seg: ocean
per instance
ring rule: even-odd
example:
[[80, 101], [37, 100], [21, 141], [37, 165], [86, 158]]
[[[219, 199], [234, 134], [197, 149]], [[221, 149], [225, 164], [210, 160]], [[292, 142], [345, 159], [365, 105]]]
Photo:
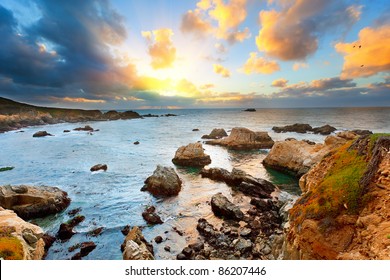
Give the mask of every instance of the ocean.
[[[212, 214], [209, 202], [212, 195], [220, 191], [244, 210], [249, 208], [249, 197], [234, 193], [226, 184], [214, 182], [200, 176], [197, 169], [175, 167], [183, 183], [183, 187], [178, 196], [164, 199], [156, 199], [148, 193], [140, 191], [146, 178], [152, 174], [158, 164], [174, 167], [171, 161], [177, 149], [183, 145], [201, 140], [202, 134], [209, 134], [213, 128], [223, 128], [228, 131], [235, 127], [245, 127], [255, 131], [266, 131], [276, 141], [291, 137], [319, 142], [323, 141], [325, 136], [310, 134], [284, 133], [273, 133], [271, 127], [299, 123], [310, 123], [313, 127], [329, 124], [341, 130], [356, 129], [368, 129], [374, 132], [390, 132], [390, 108], [346, 108], [316, 109], [259, 109], [255, 112], [245, 112], [240, 109], [139, 110], [140, 114], [162, 114], [171, 113], [179, 116], [101, 122], [69, 123], [24, 128], [22, 134], [15, 131], [0, 134], [0, 166], [15, 166], [13, 170], [0, 173], [0, 185], [12, 184], [43, 185], [56, 186], [67, 192], [72, 200], [71, 205], [64, 212], [41, 219], [32, 220], [54, 236], [57, 232], [60, 224], [71, 218], [66, 214], [70, 210], [81, 207], [80, 214], [85, 216], [85, 221], [74, 228], [78, 233], [65, 243], [57, 242], [50, 248], [46, 259], [69, 259], [74, 253], [68, 252], [68, 248], [80, 242], [93, 241], [98, 247], [83, 259], [122, 259], [120, 246], [124, 239], [121, 230], [125, 225], [141, 226], [147, 240], [152, 240], [160, 234], [165, 240], [159, 245], [153, 242], [156, 259], [175, 259], [176, 255], [190, 242], [197, 239], [196, 223], [199, 218], [205, 218], [217, 225], [222, 222]], [[268, 151], [260, 150], [245, 152], [234, 152], [218, 146], [203, 145], [206, 153], [210, 155], [212, 160], [210, 167], [220, 167], [230, 170], [234, 167], [239, 168], [256, 177], [264, 178], [277, 184], [289, 195], [300, 194], [296, 179], [271, 170], [266, 170], [261, 163]], [[154, 205], [164, 221], [162, 225], [148, 226], [141, 216], [143, 209], [149, 205]], [[85, 132], [72, 131], [68, 133], [62, 133], [66, 129], [70, 130], [87, 124], [99, 130], [91, 135]], [[107, 172], [90, 173], [90, 167], [100, 162], [108, 165]], [[40, 130], [46, 130], [55, 137], [33, 138], [32, 134]], [[102, 234], [96, 237], [88, 236], [88, 232], [99, 227], [104, 227]], [[166, 252], [163, 248], [167, 245], [171, 247], [171, 252]], [[183, 236], [178, 234], [173, 227], [184, 232]], [[139, 141], [140, 145], [134, 145], [134, 141]], [[200, 131], [192, 131], [195, 127]]]

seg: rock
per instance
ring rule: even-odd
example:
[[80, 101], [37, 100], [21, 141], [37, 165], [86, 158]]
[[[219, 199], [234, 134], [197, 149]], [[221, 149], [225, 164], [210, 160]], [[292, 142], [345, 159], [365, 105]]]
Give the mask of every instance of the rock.
[[151, 113], [143, 115], [141, 116], [143, 117], [160, 117], [158, 115], [150, 114]]
[[252, 198], [250, 202], [250, 204], [255, 205], [258, 210], [263, 211], [269, 211], [273, 209], [274, 203], [273, 205], [272, 201], [268, 200], [253, 198]]
[[373, 134], [373, 132], [369, 130], [352, 130], [352, 132], [360, 136], [369, 135]]
[[71, 210], [67, 212], [68, 215], [72, 217], [79, 213], [80, 211], [81, 213], [82, 208], [80, 207], [78, 208], [76, 208]]
[[90, 169], [91, 172], [95, 172], [100, 170], [107, 171], [108, 168], [106, 164], [99, 164], [95, 165], [92, 167]]
[[203, 242], [202, 241], [198, 241], [198, 242], [190, 244], [189, 247], [189, 249], [190, 247], [193, 251], [198, 252], [204, 249], [204, 247], [205, 247]]
[[165, 251], [170, 252], [171, 251], [171, 247], [169, 246], [165, 246], [164, 249]]
[[155, 213], [155, 208], [154, 206], [150, 206], [145, 209], [145, 210], [142, 214], [142, 216], [145, 220], [146, 221], [150, 224], [162, 224], [163, 222], [158, 214]]
[[46, 131], [39, 131], [35, 133], [34, 132], [33, 137], [41, 137], [50, 136], [54, 136]]
[[244, 237], [249, 237], [251, 235], [252, 231], [250, 228], [245, 228], [240, 231], [240, 236], [246, 238]]
[[45, 233], [42, 237], [42, 238], [44, 242], [44, 247], [46, 253], [48, 250], [53, 244], [56, 240], [56, 237], [52, 236], [49, 234]]
[[203, 168], [200, 173], [202, 177], [210, 178], [210, 179], [218, 181], [222, 181], [236, 190], [238, 190], [248, 195], [261, 198], [270, 198], [271, 193], [278, 189], [272, 184], [272, 183], [266, 180], [258, 178], [255, 178], [246, 173], [245, 172], [235, 168], [230, 172], [224, 169], [220, 168], [213, 168], [205, 169]]
[[127, 225], [121, 229], [122, 234], [126, 236], [127, 236], [128, 232], [129, 234], [130, 229], [130, 225]]
[[194, 132], [198, 131], [200, 130], [196, 128], [191, 130]]
[[57, 233], [57, 237], [61, 240], [69, 240], [75, 233], [73, 230], [74, 227], [79, 224], [86, 219], [85, 218], [85, 217], [80, 215], [78, 216], [76, 216], [70, 220], [65, 223], [63, 223], [61, 224], [58, 232]]
[[249, 108], [242, 111], [249, 112], [256, 112], [256, 109], [252, 108]]
[[184, 254], [187, 259], [190, 259], [192, 257], [193, 251], [191, 248], [187, 247], [186, 247], [182, 250], [182, 254]]
[[109, 111], [103, 114], [104, 117], [109, 120], [119, 120], [121, 117], [120, 113], [116, 112], [118, 111], [112, 110], [110, 111]]
[[163, 240], [164, 239], [160, 236], [156, 236], [154, 239], [154, 241], [158, 244], [160, 244]]
[[201, 143], [191, 143], [186, 146], [182, 146], [176, 151], [175, 156], [172, 160], [174, 164], [183, 166], [202, 167], [211, 163], [211, 161], [210, 156], [204, 153], [204, 150]]
[[228, 136], [228, 135], [224, 129], [222, 128], [214, 128], [209, 135], [204, 135], [200, 138], [205, 139], [219, 139]]
[[165, 167], [158, 165], [152, 176], [148, 177], [145, 182], [145, 184], [141, 191], [148, 191], [152, 194], [156, 196], [172, 196], [176, 195], [180, 192], [182, 183], [180, 179], [173, 168], [169, 167]]
[[212, 140], [206, 141], [206, 144], [226, 146], [227, 147], [234, 150], [240, 150], [263, 149], [267, 149], [272, 148], [274, 142], [267, 132], [254, 132], [246, 128], [238, 127], [234, 127], [229, 136], [223, 139]]
[[276, 142], [272, 149], [266, 157], [263, 162], [265, 166], [292, 174], [300, 177], [304, 174], [313, 166], [317, 163], [328, 153], [335, 148], [340, 147], [348, 141], [347, 139], [337, 136], [328, 136], [325, 140], [324, 144], [319, 144], [311, 145], [304, 141], [293, 140]]
[[42, 187], [24, 186], [8, 186], [0, 186], [0, 206], [7, 209], [13, 210], [23, 219], [27, 220], [40, 217], [44, 217], [48, 215], [57, 213], [65, 209], [70, 203], [70, 199], [65, 191], [63, 191], [56, 187], [40, 186]]
[[177, 260], [187, 260], [187, 258], [183, 253], [179, 253], [176, 257]]
[[26, 222], [17, 216], [15, 212], [10, 210], [5, 210], [0, 207], [0, 256], [6, 260], [39, 260], [43, 258], [45, 251], [45, 244], [42, 238], [43, 236], [43, 230], [39, 227], [30, 223]]
[[118, 113], [120, 114], [120, 118], [124, 120], [133, 119], [142, 118], [137, 112], [131, 111], [127, 111], [123, 112]]
[[133, 144], [135, 145], [139, 145], [141, 143], [139, 141], [135, 141]]
[[63, 133], [69, 133], [71, 131], [69, 130], [64, 130]]
[[104, 227], [101, 227], [94, 229], [88, 232], [87, 235], [89, 236], [96, 237], [98, 236], [103, 232], [104, 228]]
[[94, 130], [91, 126], [87, 125], [84, 127], [79, 127], [72, 130], [77, 131], [84, 131], [93, 132]]
[[73, 257], [72, 255], [71, 260], [81, 260], [82, 257], [80, 252], [76, 253]]
[[12, 166], [7, 166], [5, 167], [0, 167], [0, 172], [3, 172], [12, 170], [15, 168]]
[[153, 251], [153, 247], [147, 242], [142, 234], [141, 230], [137, 227], [133, 227], [128, 234], [125, 239], [123, 249], [123, 260], [154, 260]]
[[85, 257], [86, 256], [96, 248], [96, 244], [93, 242], [83, 242], [81, 245], [80, 249], [80, 253], [81, 257]]
[[319, 127], [313, 128], [313, 130], [312, 130], [314, 134], [328, 135], [337, 130], [336, 128], [327, 124], [328, 125], [326, 125]]
[[219, 193], [212, 196], [211, 203], [212, 210], [216, 216], [221, 216], [227, 219], [230, 219], [239, 220], [243, 219], [243, 214], [239, 207], [230, 202], [222, 193]]
[[235, 250], [240, 252], [241, 253], [249, 252], [252, 248], [252, 244], [253, 245], [251, 241], [240, 237], [240, 238], [234, 240], [233, 242], [234, 248]]
[[278, 133], [290, 132], [305, 133], [312, 131], [312, 127], [308, 124], [302, 124], [296, 123], [296, 124], [284, 126], [282, 127], [274, 127], [271, 129]]

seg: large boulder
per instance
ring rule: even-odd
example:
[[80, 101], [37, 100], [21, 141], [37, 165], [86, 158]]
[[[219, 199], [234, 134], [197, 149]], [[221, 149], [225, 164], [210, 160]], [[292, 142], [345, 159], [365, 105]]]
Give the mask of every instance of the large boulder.
[[208, 178], [216, 181], [220, 181], [224, 182], [236, 190], [240, 191], [247, 195], [254, 197], [263, 198], [271, 198], [271, 193], [277, 190], [277, 187], [270, 182], [266, 180], [259, 178], [255, 178], [241, 170], [235, 168], [230, 172], [224, 169], [220, 168], [211, 168], [207, 169], [202, 169], [200, 173], [202, 177]]
[[310, 168], [320, 161], [330, 151], [343, 145], [350, 140], [357, 136], [356, 134], [349, 132], [342, 132], [334, 136], [329, 136], [325, 139], [324, 144], [317, 144], [313, 145], [304, 140], [300, 141], [293, 139], [277, 142], [275, 144], [263, 162], [264, 165], [271, 168], [290, 173], [299, 177], [308, 172]]
[[209, 155], [205, 154], [201, 143], [191, 143], [186, 146], [182, 146], [176, 151], [175, 156], [172, 160], [174, 164], [183, 166], [202, 167], [211, 163], [211, 159]]
[[141, 191], [148, 191], [152, 194], [156, 196], [172, 196], [176, 195], [180, 192], [181, 188], [182, 182], [177, 174], [173, 168], [169, 167], [165, 167], [158, 165], [152, 176], [149, 177], [145, 180], [145, 184]]
[[235, 205], [231, 202], [221, 193], [216, 193], [218, 194], [213, 195], [211, 201], [211, 206], [212, 210], [216, 216], [221, 216], [228, 219], [238, 220], [242, 220], [244, 216], [243, 212], [241, 211], [239, 207]]
[[17, 214], [17, 215], [26, 220], [39, 217], [43, 217], [48, 215], [57, 213], [65, 209], [70, 203], [70, 199], [65, 191], [63, 191], [56, 187], [41, 186], [37, 187], [21, 185], [19, 186], [12, 186], [8, 185], [6, 186], [0, 186], [0, 206], [7, 209], [14, 210]]
[[212, 140], [206, 141], [206, 144], [226, 146], [227, 147], [234, 150], [240, 150], [263, 149], [267, 149], [272, 148], [274, 142], [267, 132], [255, 132], [243, 127], [237, 127], [233, 128], [229, 136], [223, 139]]
[[39, 227], [30, 223], [26, 222], [16, 215], [14, 211], [10, 210], [6, 210], [0, 207], [0, 258], [7, 260], [39, 260], [43, 258], [45, 251], [45, 243], [42, 238], [44, 234], [42, 229]]
[[219, 139], [228, 136], [228, 135], [224, 129], [222, 128], [216, 128], [212, 130], [210, 134], [206, 135], [204, 135], [200, 138], [205, 139]]
[[296, 124], [279, 127], [274, 127], [271, 129], [278, 133], [290, 132], [305, 133], [309, 131], [312, 131], [313, 128], [308, 124], [304, 124], [296, 123]]
[[313, 133], [315, 134], [328, 135], [332, 133], [337, 130], [336, 128], [327, 124], [328, 125], [320, 126], [322, 127], [317, 127], [313, 128]]
[[142, 234], [141, 230], [137, 227], [133, 227], [127, 235], [124, 242], [122, 246], [123, 250], [123, 260], [154, 260], [153, 249], [152, 245], [147, 242]]

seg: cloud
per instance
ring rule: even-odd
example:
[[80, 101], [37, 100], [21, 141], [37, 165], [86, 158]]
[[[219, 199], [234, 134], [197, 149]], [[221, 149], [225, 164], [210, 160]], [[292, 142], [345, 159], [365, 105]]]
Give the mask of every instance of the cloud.
[[106, 100], [98, 99], [90, 99], [78, 97], [61, 97], [63, 98], [55, 97], [51, 97], [48, 99], [57, 102], [63, 102], [80, 103], [106, 103]]
[[283, 78], [275, 80], [272, 82], [272, 86], [275, 87], [279, 87], [283, 88], [287, 86], [288, 80], [287, 80]]
[[335, 28], [346, 31], [360, 18], [360, 6], [346, 6], [345, 1], [302, 0], [298, 1], [271, 1], [278, 3], [281, 7], [281, 11], [271, 10], [264, 10], [260, 12], [259, 17], [261, 28], [256, 39], [256, 44], [259, 50], [264, 52], [268, 55], [285, 61], [292, 60], [302, 60], [317, 51], [320, 34], [325, 34], [326, 32]]
[[220, 75], [225, 78], [227, 78], [231, 76], [231, 75], [230, 71], [226, 68], [219, 64], [214, 64], [213, 67], [213, 69], [215, 73]]
[[227, 52], [227, 50], [225, 46], [221, 43], [217, 43], [216, 42], [215, 47], [218, 53], [223, 54]]
[[293, 68], [294, 71], [297, 71], [301, 68], [309, 68], [309, 65], [306, 63], [294, 63]]
[[359, 38], [357, 41], [350, 43], [337, 43], [335, 46], [336, 51], [344, 55], [344, 63], [341, 75], [342, 78], [346, 78], [369, 77], [381, 72], [385, 72], [390, 70], [390, 24], [374, 28], [366, 27], [359, 32]]
[[257, 57], [257, 53], [255, 52], [251, 52], [250, 55], [249, 59], [248, 59], [240, 70], [249, 75], [253, 73], [270, 74], [280, 70], [280, 67], [278, 63], [274, 61], [269, 61], [262, 57]]
[[155, 69], [159, 69], [172, 67], [174, 62], [176, 58], [176, 49], [173, 44], [171, 38], [174, 34], [172, 30], [168, 28], [164, 28], [162, 29], [158, 29], [151, 32], [149, 31], [143, 31], [142, 36], [147, 39], [148, 45], [148, 52], [152, 59], [151, 66]]
[[225, 40], [230, 44], [243, 41], [251, 36], [249, 29], [248, 27], [243, 30], [239, 30], [239, 26], [244, 22], [247, 16], [247, 12], [246, 8], [247, 0], [231, 0], [226, 3], [222, 0], [202, 0], [197, 3], [197, 8], [193, 10], [189, 10], [183, 15], [181, 25], [181, 31], [187, 33], [194, 33], [199, 36], [203, 36], [212, 33], [216, 38]]

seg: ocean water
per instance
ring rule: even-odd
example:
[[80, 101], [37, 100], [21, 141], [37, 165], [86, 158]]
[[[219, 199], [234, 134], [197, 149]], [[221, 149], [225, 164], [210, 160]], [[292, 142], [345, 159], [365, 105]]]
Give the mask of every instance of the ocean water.
[[[160, 259], [174, 259], [186, 244], [197, 238], [196, 221], [202, 217], [217, 225], [222, 221], [213, 216], [209, 202], [212, 195], [220, 191], [245, 210], [249, 207], [249, 197], [234, 193], [224, 183], [218, 183], [199, 177], [197, 169], [175, 167], [183, 181], [183, 187], [178, 196], [164, 199], [156, 199], [148, 193], [140, 191], [146, 178], [152, 174], [157, 164], [174, 167], [171, 161], [178, 147], [201, 140], [201, 135], [210, 133], [213, 128], [223, 128], [227, 131], [238, 126], [245, 127], [257, 131], [267, 131], [275, 141], [291, 137], [321, 142], [326, 138], [320, 135], [289, 133], [279, 134], [272, 132], [271, 127], [297, 123], [308, 123], [314, 126], [329, 124], [341, 130], [352, 129], [367, 129], [377, 132], [390, 132], [390, 108], [346, 108], [344, 109], [260, 109], [255, 112], [244, 112], [239, 109], [209, 110], [194, 110], [138, 111], [142, 114], [161, 114], [170, 113], [177, 114], [177, 117], [167, 117], [69, 124], [69, 123], [25, 128], [24, 133], [12, 132], [0, 134], [0, 166], [15, 166], [13, 170], [0, 173], [0, 185], [11, 184], [20, 184], [57, 186], [66, 191], [72, 199], [71, 205], [63, 212], [46, 218], [32, 220], [54, 236], [61, 223], [70, 219], [66, 212], [77, 207], [82, 207], [81, 215], [85, 216], [85, 221], [75, 227], [76, 234], [67, 242], [56, 242], [50, 249], [46, 259], [69, 259], [75, 252], [69, 253], [68, 248], [77, 243], [87, 241], [94, 241], [98, 247], [84, 259], [122, 259], [120, 246], [124, 239], [120, 230], [126, 225], [141, 226], [147, 240], [151, 240], [159, 234], [165, 239], [160, 245], [153, 242], [156, 257]], [[299, 193], [296, 180], [277, 172], [265, 169], [261, 163], [268, 151], [260, 150], [245, 152], [236, 152], [217, 146], [203, 145], [212, 160], [211, 167], [221, 167], [230, 170], [235, 166], [256, 177], [260, 177], [274, 182], [287, 192], [293, 195]], [[141, 216], [143, 209], [149, 205], [155, 205], [158, 212], [164, 221], [162, 225], [148, 226]], [[66, 129], [72, 129], [87, 124], [99, 130], [91, 135], [85, 132], [62, 133]], [[89, 171], [90, 167], [99, 163], [108, 164], [108, 171], [93, 173]], [[55, 137], [33, 138], [32, 134], [40, 130], [46, 130]], [[104, 227], [102, 234], [97, 237], [92, 237], [86, 234], [97, 227]], [[171, 252], [166, 252], [162, 249], [167, 245], [171, 247]], [[178, 234], [173, 227], [183, 231], [183, 237]], [[140, 145], [134, 145], [134, 141], [139, 141]], [[200, 131], [192, 132], [197, 127]]]

